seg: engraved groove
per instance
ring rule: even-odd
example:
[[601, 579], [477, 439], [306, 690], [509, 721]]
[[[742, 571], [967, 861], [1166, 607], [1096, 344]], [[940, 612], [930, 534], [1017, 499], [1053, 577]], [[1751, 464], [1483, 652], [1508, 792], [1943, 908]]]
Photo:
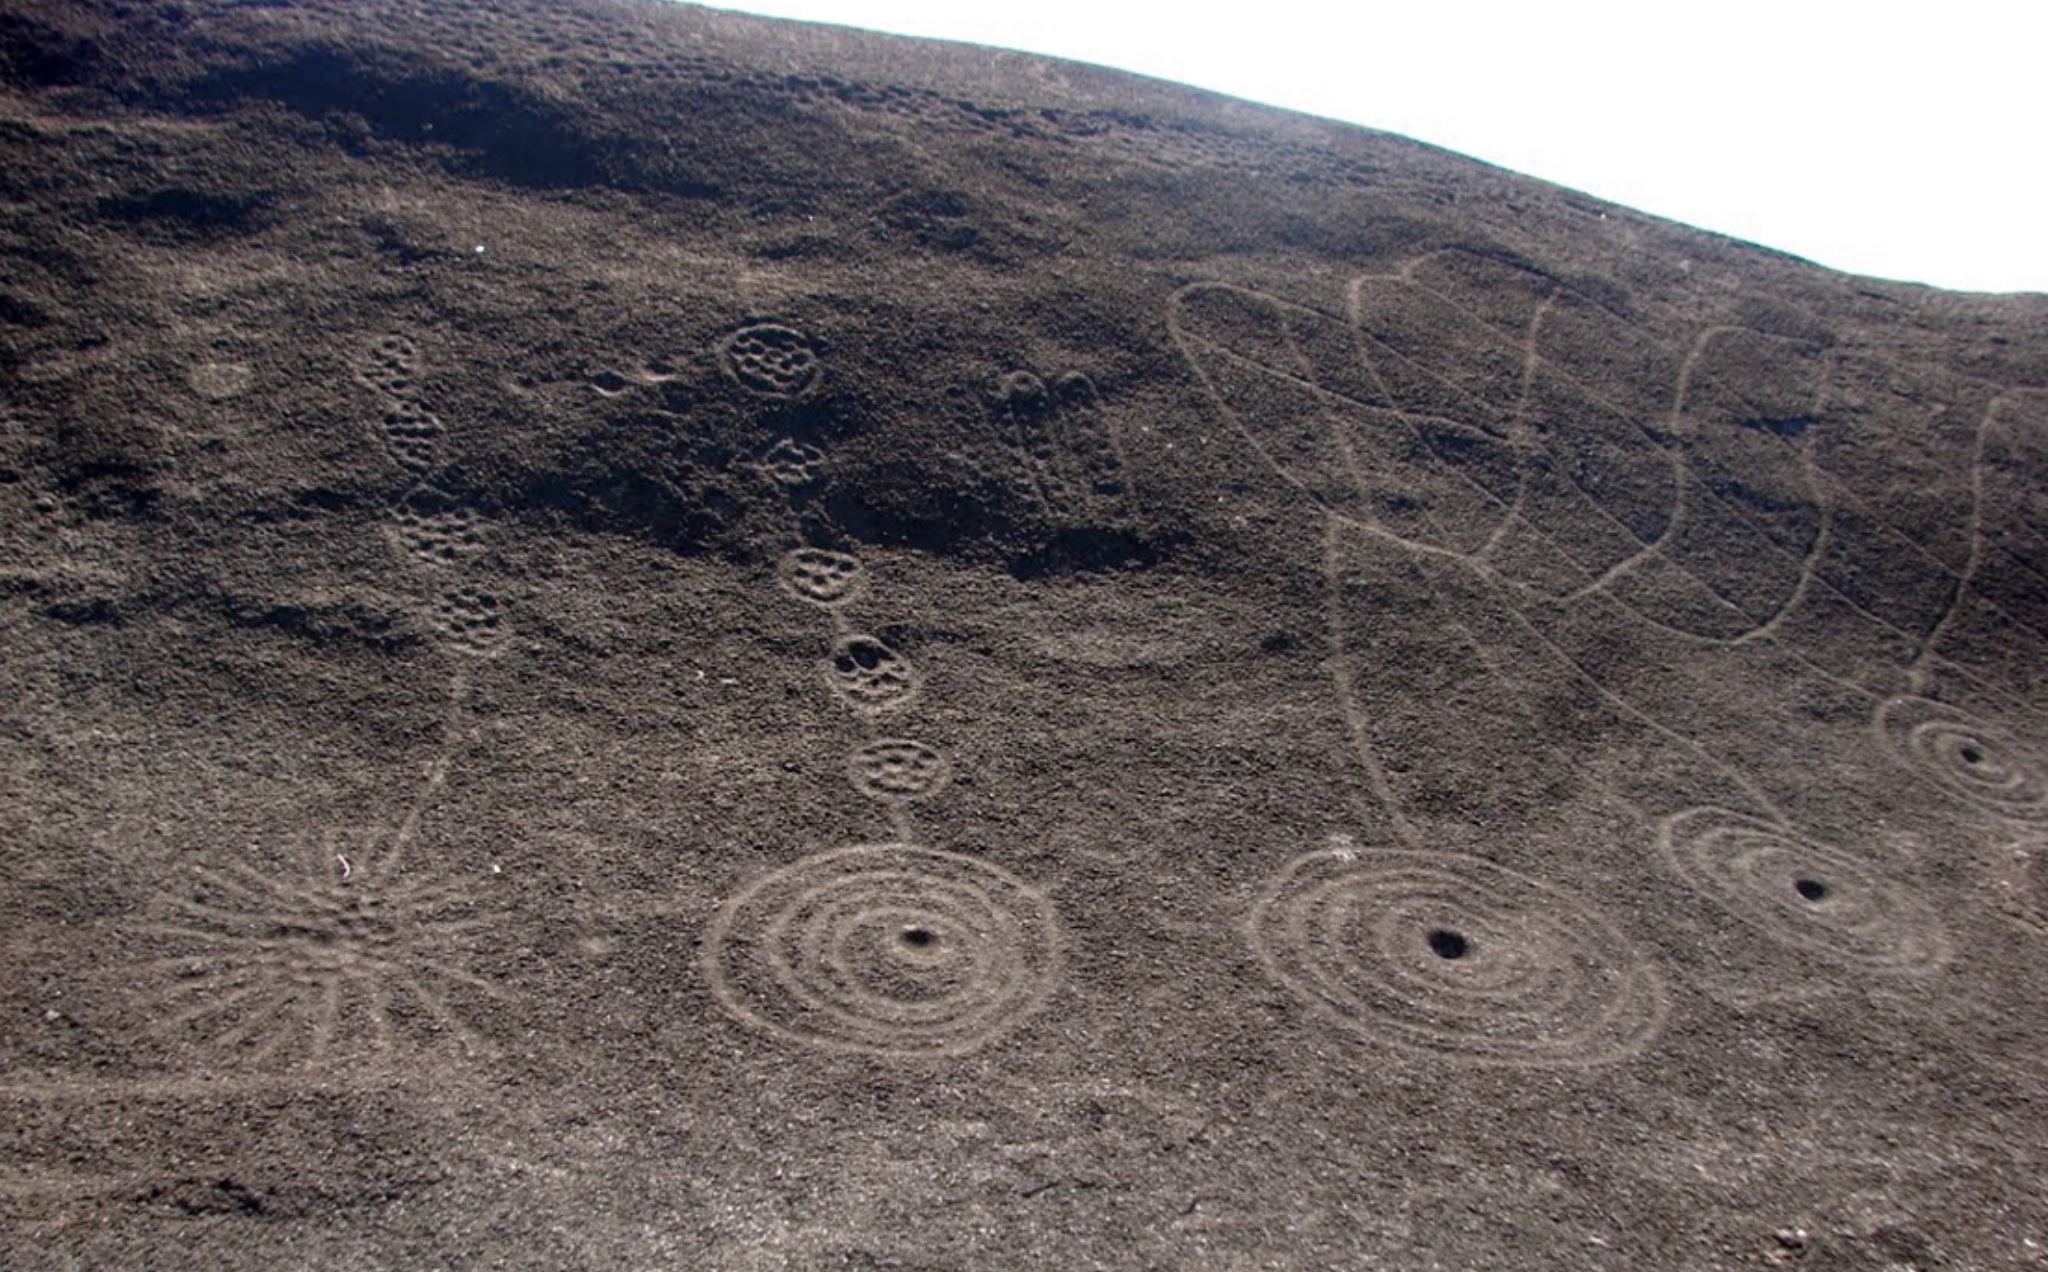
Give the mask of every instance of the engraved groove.
[[[1820, 550], [1827, 503], [1808, 460], [1803, 428], [1815, 409], [1823, 351], [1815, 345], [1729, 329], [1707, 331], [1684, 356], [1639, 336], [1629, 323], [1534, 271], [1490, 265], [1453, 252], [1422, 258], [1405, 274], [1355, 278], [1343, 319], [1237, 286], [1194, 284], [1174, 294], [1166, 314], [1175, 342], [1214, 404], [1279, 474], [1329, 513], [1424, 553], [1483, 565], [1516, 594], [1576, 602], [1604, 594], [1670, 631], [1725, 643], [1772, 624], [1806, 591]], [[1799, 421], [1803, 432], [1789, 438], [1753, 422]]]
[[2048, 934], [2048, 841], [2032, 839], [2009, 846], [1998, 881], [2006, 906], [2022, 921], [2040, 933]]
[[1734, 918], [1780, 944], [1864, 970], [1907, 975], [1929, 974], [1950, 960], [1951, 945], [1937, 917], [1872, 863], [1845, 851], [1809, 840], [1769, 820], [1715, 807], [1701, 807], [1668, 819], [1660, 830], [1659, 845], [1675, 874], [1688, 886], [1713, 901]]
[[2001, 729], [1951, 705], [1924, 698], [1902, 697], [1886, 701], [1876, 713], [1877, 730], [1898, 759], [1968, 802], [2003, 817], [2030, 822], [2048, 822], [2048, 760]]
[[1667, 1008], [1666, 986], [1653, 966], [1591, 908], [1556, 888], [1475, 858], [1408, 851], [1335, 848], [1298, 856], [1271, 881], [1251, 912], [1248, 931], [1253, 950], [1268, 975], [1332, 1025], [1370, 1045], [1460, 1061], [1515, 1066], [1588, 1067], [1614, 1063], [1638, 1053], [1660, 1033]]
[[960, 1055], [978, 1049], [1040, 1008], [1059, 982], [1062, 940], [1051, 906], [1042, 894], [1005, 870], [968, 857], [895, 843], [840, 848], [807, 857], [746, 885], [720, 909], [705, 940], [704, 969], [719, 1004], [741, 1022], [779, 1038], [823, 1049], [903, 1057]]

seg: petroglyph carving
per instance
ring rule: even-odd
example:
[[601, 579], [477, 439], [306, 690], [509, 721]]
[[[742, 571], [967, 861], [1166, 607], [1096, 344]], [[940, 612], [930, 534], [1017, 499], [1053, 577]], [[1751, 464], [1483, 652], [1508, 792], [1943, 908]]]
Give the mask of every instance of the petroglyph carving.
[[989, 395], [989, 415], [1023, 475], [1023, 485], [1030, 497], [1052, 514], [1071, 514], [1101, 503], [1114, 503], [1123, 494], [1122, 457], [1102, 411], [1097, 388], [1085, 374], [1072, 370], [1056, 376], [1050, 386], [1030, 372], [1018, 371], [999, 376]]
[[806, 547], [786, 553], [778, 567], [778, 576], [789, 591], [800, 598], [822, 606], [835, 607], [858, 598], [864, 583], [864, 571], [858, 558], [846, 553]]
[[439, 466], [445, 427], [437, 415], [413, 403], [396, 403], [379, 417], [382, 433], [395, 461], [410, 473], [423, 474]]
[[464, 657], [492, 658], [502, 653], [509, 636], [503, 602], [492, 593], [460, 585], [437, 591], [432, 598], [429, 621], [447, 652]]
[[773, 397], [794, 398], [815, 388], [822, 378], [822, 363], [810, 338], [795, 329], [775, 323], [757, 323], [740, 328], [721, 341], [721, 363], [739, 384], [754, 392]]
[[2008, 846], [1998, 881], [2009, 909], [2019, 918], [2038, 932], [2048, 935], [2048, 841], [2031, 839]]
[[855, 751], [848, 764], [855, 788], [868, 797], [888, 802], [910, 801], [928, 797], [943, 788], [951, 778], [950, 765], [941, 753], [922, 742], [900, 738], [884, 738], [867, 744]]
[[196, 1042], [252, 1067], [321, 1063], [337, 1055], [387, 1053], [397, 1046], [479, 1045], [452, 1005], [452, 994], [498, 995], [499, 990], [472, 969], [475, 944], [493, 923], [455, 883], [400, 877], [395, 870], [398, 840], [389, 830], [330, 830], [306, 842], [302, 874], [276, 876], [240, 865], [180, 868], [181, 886], [161, 897], [158, 915], [146, 925], [169, 951], [142, 970], [160, 980], [165, 1013], [154, 1027], [158, 1033]]
[[1682, 352], [1655, 346], [1617, 316], [1534, 271], [1449, 251], [1420, 261], [1402, 274], [1354, 279], [1342, 318], [1238, 287], [1200, 284], [1176, 295], [1168, 318], [1184, 354], [1222, 410], [1277, 471], [1332, 514], [1420, 551], [1462, 559], [1535, 596], [1571, 601], [1607, 594], [1666, 624], [1707, 636], [1733, 638], [1767, 623], [1793, 601], [1812, 573], [1825, 522], [1824, 502], [1804, 453], [1825, 370], [1824, 351], [1815, 345], [1739, 330], [1709, 330]]
[[981, 1047], [1043, 1006], [1061, 976], [1061, 935], [1049, 902], [1039, 892], [999, 867], [968, 857], [895, 844], [848, 847], [805, 858], [747, 885], [720, 910], [705, 938], [704, 966], [718, 1000], [737, 1020], [783, 1039], [821, 1048], [902, 1057], [956, 1056]]
[[835, 643], [826, 663], [826, 675], [833, 690], [851, 705], [861, 709], [882, 710], [899, 706], [909, 701], [919, 690], [919, 677], [907, 659], [878, 639], [867, 635], [850, 635]]
[[1866, 970], [1913, 975], [1933, 971], [1948, 961], [1951, 947], [1938, 919], [1875, 866], [1839, 849], [1820, 844], [1764, 819], [1706, 806], [1669, 819], [1662, 828], [1659, 843], [1677, 876], [1739, 921], [1781, 943]]
[[1885, 702], [1874, 717], [1879, 734], [1901, 760], [1962, 799], [2003, 817], [2032, 822], [2048, 821], [2048, 762], [2009, 733], [1954, 706], [1924, 698], [1902, 697]]
[[825, 462], [825, 454], [817, 448], [790, 438], [785, 438], [778, 441], [764, 456], [760, 467], [773, 480], [784, 487], [797, 488], [808, 485], [818, 479]]
[[359, 373], [366, 384], [393, 399], [408, 400], [416, 396], [419, 359], [418, 347], [404, 335], [392, 334], [378, 338], [371, 346]]
[[487, 548], [482, 519], [440, 492], [422, 487], [411, 492], [394, 510], [391, 534], [408, 559], [435, 568], [458, 566], [482, 554]]
[[1558, 889], [1489, 863], [1452, 854], [1339, 847], [1298, 856], [1269, 884], [1249, 918], [1251, 944], [1265, 970], [1322, 1019], [1369, 1045], [1485, 1063], [1530, 1066], [1596, 1066], [1627, 1059], [1658, 1035], [1668, 1006], [1665, 985], [1653, 966], [1589, 906]]

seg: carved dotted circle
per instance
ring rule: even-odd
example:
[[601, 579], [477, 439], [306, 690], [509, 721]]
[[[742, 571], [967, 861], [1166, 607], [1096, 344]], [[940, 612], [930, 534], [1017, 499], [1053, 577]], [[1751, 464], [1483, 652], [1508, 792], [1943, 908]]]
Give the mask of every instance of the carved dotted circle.
[[908, 660], [879, 639], [868, 635], [850, 635], [838, 641], [829, 654], [824, 667], [827, 680], [834, 692], [850, 705], [869, 710], [882, 710], [904, 704], [917, 694], [920, 679]]
[[786, 589], [801, 599], [823, 606], [832, 607], [847, 603], [859, 595], [864, 583], [864, 573], [860, 560], [848, 554], [824, 549], [804, 547], [785, 554], [778, 566], [778, 576]]
[[942, 754], [927, 744], [912, 739], [886, 738], [869, 743], [854, 752], [849, 761], [850, 774], [855, 788], [868, 797], [887, 802], [905, 802], [925, 798], [938, 792], [951, 780], [950, 765]]
[[778, 397], [797, 397], [815, 386], [822, 376], [822, 364], [810, 339], [794, 328], [770, 323], [760, 323], [742, 327], [723, 341], [723, 358], [726, 368], [739, 384], [755, 392]]

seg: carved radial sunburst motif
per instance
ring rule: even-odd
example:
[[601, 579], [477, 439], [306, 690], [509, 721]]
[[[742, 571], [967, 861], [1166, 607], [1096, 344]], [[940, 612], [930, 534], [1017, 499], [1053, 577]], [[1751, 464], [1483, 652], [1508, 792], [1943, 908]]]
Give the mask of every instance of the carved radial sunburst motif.
[[169, 952], [148, 965], [163, 1008], [152, 1027], [167, 1037], [209, 1048], [235, 1063], [263, 1067], [322, 1062], [334, 1056], [374, 1056], [399, 1048], [455, 1045], [470, 1051], [482, 1044], [460, 1017], [463, 1004], [501, 992], [472, 969], [478, 942], [492, 925], [460, 883], [397, 873], [392, 831], [332, 830], [307, 838], [299, 870], [273, 874], [240, 864], [180, 867], [178, 883], [164, 893], [149, 931]]

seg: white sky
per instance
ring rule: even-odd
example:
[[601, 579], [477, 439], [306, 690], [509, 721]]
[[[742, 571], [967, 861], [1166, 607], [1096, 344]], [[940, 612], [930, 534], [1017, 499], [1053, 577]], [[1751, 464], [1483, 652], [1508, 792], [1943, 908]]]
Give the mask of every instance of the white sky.
[[1411, 136], [1638, 209], [1776, 247], [1842, 270], [1966, 290], [2048, 292], [2048, 4], [2033, 0], [1541, 0], [1252, 0], [1229, 6], [1157, 0], [721, 0], [717, 7], [1013, 48], [1109, 65]]

